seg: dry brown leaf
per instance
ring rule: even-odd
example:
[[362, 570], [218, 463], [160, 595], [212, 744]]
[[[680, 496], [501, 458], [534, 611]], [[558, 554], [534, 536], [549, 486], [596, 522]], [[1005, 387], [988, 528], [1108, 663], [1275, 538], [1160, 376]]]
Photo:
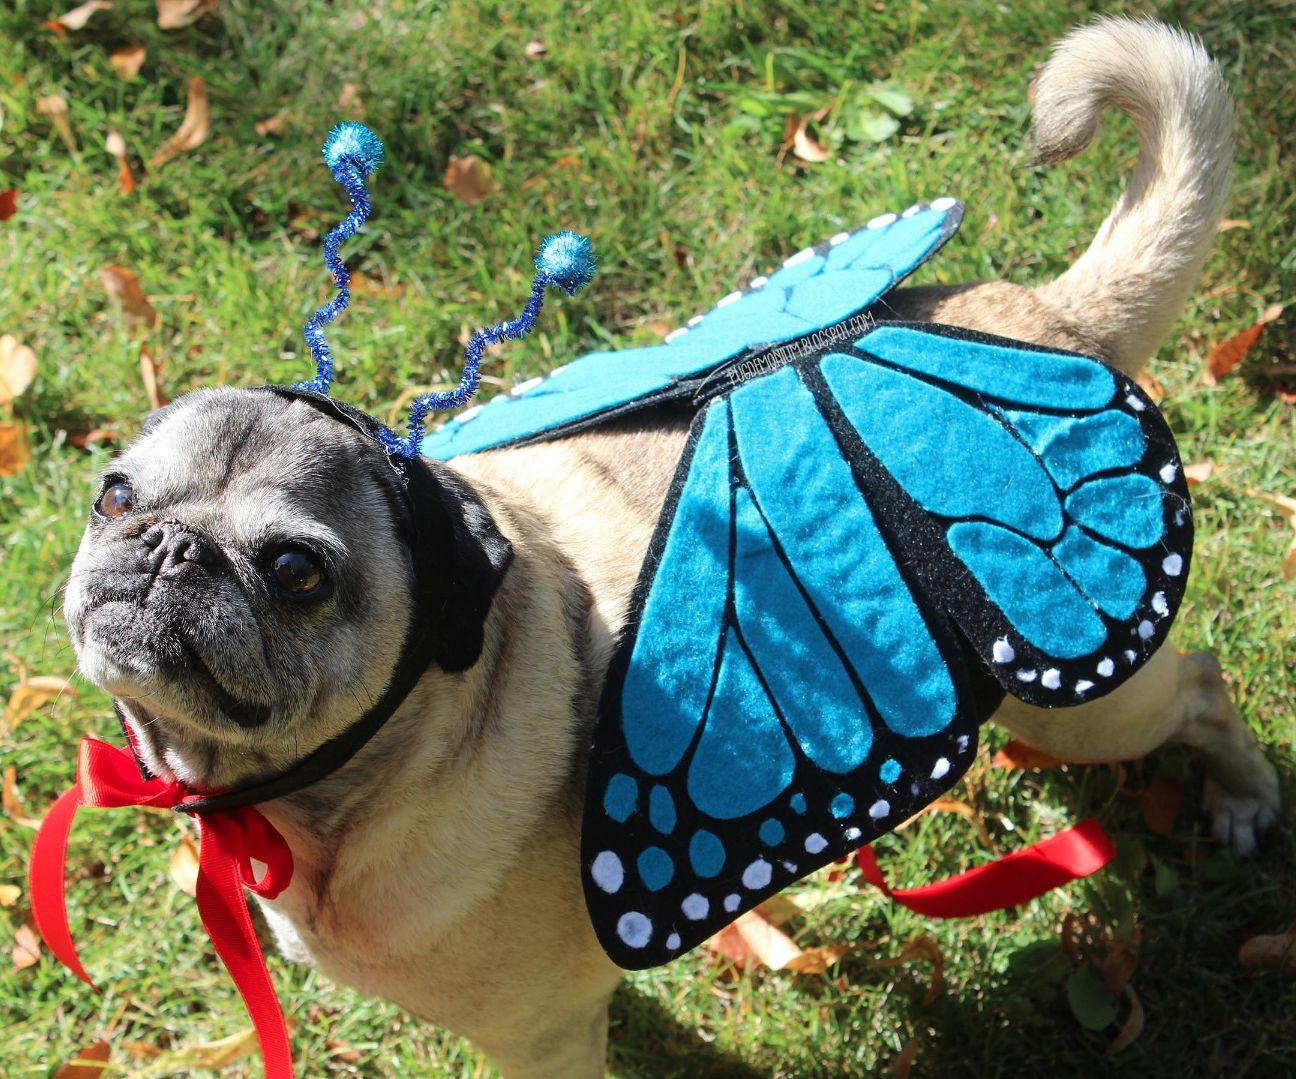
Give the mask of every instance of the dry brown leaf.
[[102, 1074], [109, 1059], [110, 1047], [107, 1040], [100, 1040], [78, 1054], [77, 1058], [61, 1066], [53, 1075], [52, 1079], [95, 1079]]
[[939, 996], [943, 988], [944, 957], [939, 946], [933, 938], [924, 934], [920, 934], [905, 944], [897, 958], [903, 963], [917, 959], [928, 962], [932, 968], [932, 980], [923, 998], [923, 1004], [930, 1004]]
[[1220, 221], [1217, 227], [1217, 232], [1223, 232], [1235, 229], [1251, 229], [1251, 221], [1243, 219], [1231, 219], [1225, 218]]
[[1283, 306], [1276, 304], [1268, 307], [1252, 325], [1211, 348], [1203, 378], [1206, 385], [1211, 386], [1238, 367], [1249, 351], [1258, 341], [1266, 325], [1278, 319], [1283, 313]]
[[88, 0], [86, 2], [56, 18], [56, 22], [66, 29], [72, 31], [83, 29], [91, 17], [97, 12], [111, 9], [114, 5], [108, 0]]
[[0, 223], [9, 220], [17, 211], [17, 197], [18, 193], [16, 188], [10, 188], [0, 191]]
[[30, 460], [30, 452], [25, 425], [11, 421], [0, 421], [0, 476], [14, 475], [21, 471]]
[[999, 769], [1014, 769], [1047, 771], [1062, 767], [1065, 762], [1044, 752], [1031, 747], [1017, 739], [1013, 739], [997, 752], [992, 761], [992, 767]]
[[[1296, 499], [1285, 496], [1268, 494], [1252, 490], [1252, 495], [1274, 507], [1286, 524], [1296, 530]], [[1284, 556], [1281, 566], [1281, 576], [1284, 581], [1296, 580], [1296, 538], [1294, 538]]]
[[740, 915], [733, 924], [736, 930], [746, 943], [750, 951], [761, 964], [776, 970], [786, 969], [788, 965], [803, 954], [801, 950], [792, 939], [758, 913], [753, 910]]
[[0, 801], [7, 816], [17, 824], [32, 828], [38, 828], [42, 822], [41, 818], [29, 817], [25, 815], [16, 780], [16, 767], [11, 765], [5, 768], [0, 785]]
[[113, 51], [108, 58], [120, 77], [129, 80], [137, 76], [147, 56], [147, 52], [144, 46], [139, 44], [132, 44]]
[[68, 443], [81, 449], [100, 444], [115, 444], [119, 439], [119, 432], [113, 428], [94, 428], [88, 431], [70, 431], [67, 436]]
[[492, 177], [490, 166], [482, 159], [472, 154], [463, 157], [451, 156], [443, 178], [444, 185], [456, 199], [469, 206], [475, 205], [498, 189]]
[[23, 924], [15, 931], [15, 943], [10, 951], [15, 971], [32, 967], [39, 961], [41, 952], [40, 941], [30, 926]]
[[125, 142], [120, 133], [115, 130], [110, 130], [105, 142], [105, 149], [118, 161], [118, 184], [124, 194], [132, 194], [136, 188], [135, 178], [127, 157]]
[[150, 410], [156, 411], [168, 404], [168, 399], [159, 386], [162, 366], [160, 359], [156, 359], [145, 344], [141, 344], [140, 357], [140, 364], [141, 376]]
[[9, 405], [27, 389], [34, 377], [37, 361], [34, 351], [11, 335], [0, 335], [0, 405]]
[[108, 294], [120, 307], [123, 321], [127, 327], [151, 330], [159, 324], [159, 316], [143, 293], [136, 276], [130, 269], [117, 265], [111, 265], [101, 270], [101, 279]]
[[1137, 373], [1136, 382], [1154, 404], [1160, 404], [1166, 396], [1166, 390], [1162, 383], [1146, 369]]
[[1130, 1004], [1130, 1011], [1121, 1029], [1105, 1051], [1105, 1056], [1112, 1056], [1124, 1050], [1138, 1038], [1144, 1029], [1145, 1015], [1141, 1002], [1132, 985], [1125, 985], [1122, 989]]
[[22, 892], [20, 886], [11, 884], [0, 884], [0, 908], [9, 908], [13, 906], [21, 896]]
[[525, 47], [524, 52], [527, 57], [531, 59], [537, 59], [545, 57], [548, 53], [547, 47], [541, 42], [537, 40], [531, 40]]
[[210, 112], [205, 82], [201, 77], [192, 76], [188, 83], [186, 112], [180, 126], [175, 133], [150, 159], [150, 166], [156, 170], [183, 153], [196, 148], [206, 141], [210, 128]]
[[831, 158], [831, 151], [817, 142], [807, 131], [808, 118], [788, 117], [788, 121], [785, 140], [790, 147], [794, 156], [803, 161], [810, 163], [821, 163]]
[[25, 719], [45, 704], [62, 696], [76, 697], [76, 691], [68, 679], [57, 676], [37, 676], [28, 678], [24, 675], [11, 693], [3, 715], [3, 730], [9, 734]]
[[120, 1048], [136, 1060], [148, 1060], [158, 1057], [163, 1050], [146, 1042], [127, 1040], [119, 1043]]
[[68, 118], [68, 107], [66, 99], [60, 93], [38, 98], [36, 105], [37, 113], [49, 118], [69, 152], [75, 155], [78, 149]]
[[1238, 958], [1241, 965], [1249, 969], [1283, 969], [1296, 970], [1296, 923], [1281, 934], [1262, 934], [1251, 937], [1240, 946]]
[[1095, 965], [1112, 991], [1118, 993], [1123, 991], [1129, 984], [1138, 966], [1141, 944], [1141, 932], [1136, 929], [1128, 939], [1109, 938], [1104, 943], [1104, 953]]
[[204, 15], [215, 10], [217, 6], [217, 0], [157, 0], [157, 26], [165, 30], [186, 28], [191, 25]]
[[328, 1038], [325, 1042], [329, 1057], [348, 1063], [359, 1063], [363, 1058], [363, 1054], [344, 1040], [332, 1038]]
[[811, 975], [824, 973], [854, 949], [850, 946], [818, 946], [805, 949], [786, 963], [783, 969], [790, 972]]
[[1203, 482], [1211, 477], [1215, 471], [1217, 466], [1213, 461], [1205, 461], [1183, 466], [1183, 470], [1185, 478], [1189, 486]]
[[780, 892], [761, 902], [755, 909], [761, 916], [775, 926], [782, 926], [803, 914], [803, 909], [786, 893]]
[[283, 134], [289, 114], [285, 110], [255, 123], [255, 130], [259, 135], [276, 137]]
[[1173, 834], [1175, 824], [1182, 802], [1182, 789], [1178, 781], [1165, 777], [1154, 777], [1148, 782], [1139, 799], [1141, 812], [1146, 825], [1152, 833], [1163, 837], [1169, 837]]
[[189, 834], [183, 834], [180, 843], [172, 852], [169, 867], [169, 875], [174, 884], [182, 891], [191, 896], [195, 896], [199, 871], [199, 856], [197, 847]]

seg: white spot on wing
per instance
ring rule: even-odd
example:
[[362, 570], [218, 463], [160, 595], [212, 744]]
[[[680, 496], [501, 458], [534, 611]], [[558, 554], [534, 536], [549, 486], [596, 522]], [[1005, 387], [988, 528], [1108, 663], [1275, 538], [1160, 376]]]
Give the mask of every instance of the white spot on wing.
[[619, 858], [613, 851], [602, 851], [596, 856], [591, 865], [591, 876], [600, 889], [610, 894], [617, 892], [621, 888], [624, 878], [624, 868]]
[[716, 305], [717, 308], [722, 308], [736, 302], [743, 294], [739, 291], [734, 291], [721, 298]]
[[762, 275], [754, 279], [749, 284], [749, 288], [756, 289], [763, 287], [768, 281], [768, 276]]
[[849, 237], [849, 233], [845, 232], [840, 232], [829, 238], [829, 246], [836, 246], [847, 240]]
[[741, 901], [740, 896], [735, 893], [731, 893], [724, 898], [723, 905], [726, 912], [732, 913], [737, 911]]
[[992, 655], [995, 662], [1001, 664], [1011, 663], [1015, 658], [1016, 654], [1014, 649], [1006, 638], [1000, 638], [993, 643], [992, 650]]
[[1181, 555], [1177, 553], [1173, 553], [1164, 558], [1162, 564], [1162, 569], [1168, 576], [1175, 577], [1179, 576], [1183, 568], [1183, 560]]
[[782, 265], [787, 268], [793, 267], [813, 257], [815, 253], [810, 247], [795, 254], [784, 261]]
[[850, 842], [856, 842], [862, 835], [862, 831], [857, 827], [852, 826], [846, 829], [843, 834], [845, 839]]
[[947, 775], [951, 767], [949, 759], [942, 757], [936, 760], [930, 774], [932, 779], [938, 780]]
[[1016, 676], [1019, 681], [1026, 683], [1033, 682], [1037, 676], [1037, 672], [1032, 669], [1021, 669], [1016, 672]]
[[456, 416], [453, 421], [462, 424], [469, 422], [479, 414], [484, 406], [480, 404], [472, 406]]
[[1151, 638], [1155, 632], [1155, 626], [1150, 620], [1144, 620], [1139, 623], [1137, 630], [1140, 639], [1147, 640]]
[[687, 327], [694, 327], [700, 324], [704, 320], [704, 315], [698, 314], [689, 319], [687, 323]]
[[1077, 696], [1082, 695], [1095, 686], [1093, 682], [1086, 680], [1079, 680], [1075, 686], [1075, 692]]
[[616, 931], [621, 940], [628, 946], [634, 948], [641, 948], [646, 946], [652, 938], [652, 922], [642, 913], [630, 911], [622, 915], [617, 923]]
[[888, 213], [875, 217], [867, 222], [866, 228], [871, 229], [876, 229], [888, 226], [897, 220], [897, 215], [894, 213]]
[[706, 897], [697, 892], [686, 897], [681, 904], [681, 908], [686, 917], [692, 920], [700, 920], [706, 917], [709, 911], [709, 902]]
[[1108, 657], [1104, 657], [1098, 664], [1096, 670], [1101, 677], [1108, 678], [1114, 674], [1115, 666], [1113, 660]]
[[539, 385], [545, 380], [541, 377], [536, 377], [525, 381], [513, 387], [510, 392], [510, 396], [515, 397], [520, 396]]
[[885, 800], [879, 800], [869, 807], [868, 811], [870, 818], [877, 820], [881, 819], [890, 813], [890, 804]]
[[1060, 670], [1051, 668], [1045, 671], [1041, 678], [1041, 684], [1046, 688], [1053, 690], [1059, 689], [1061, 685], [1061, 681]]
[[1146, 406], [1142, 400], [1134, 394], [1127, 395], [1126, 402], [1130, 408], [1138, 412], [1144, 411]]
[[957, 200], [951, 197], [943, 196], [932, 201], [930, 204], [930, 209], [940, 212], [950, 209], [955, 205]]
[[760, 858], [748, 865], [744, 870], [742, 876], [742, 884], [750, 890], [758, 890], [768, 886], [772, 876], [772, 865], [764, 859]]
[[673, 932], [667, 937], [666, 944], [667, 949], [673, 951], [678, 949], [681, 944], [681, 939], [678, 933]]
[[1176, 477], [1178, 470], [1176, 464], [1172, 462], [1166, 465], [1161, 468], [1159, 474], [1163, 482], [1167, 484], [1173, 482]]
[[686, 333], [687, 333], [687, 328], [682, 327], [674, 330], [667, 334], [663, 340], [668, 344], [678, 339]]
[[1168, 602], [1164, 593], [1159, 591], [1152, 596], [1151, 603], [1151, 607], [1156, 614], [1163, 617], [1169, 614]]
[[819, 833], [812, 833], [805, 838], [804, 846], [807, 852], [813, 854], [817, 854], [826, 848], [827, 844], [827, 840]]

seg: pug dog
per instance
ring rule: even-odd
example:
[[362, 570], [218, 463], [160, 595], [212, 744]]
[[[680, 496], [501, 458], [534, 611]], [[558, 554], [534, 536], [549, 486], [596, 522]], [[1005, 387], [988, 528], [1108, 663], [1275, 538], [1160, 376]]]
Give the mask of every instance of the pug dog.
[[[591, 1077], [603, 1074], [609, 997], [622, 974], [600, 949], [585, 911], [578, 854], [585, 759], [602, 682], [689, 424], [687, 413], [662, 408], [552, 442], [409, 466], [424, 495], [413, 510], [377, 442], [312, 402], [260, 388], [199, 390], [160, 411], [104, 475], [66, 593], [66, 617], [85, 677], [113, 695], [137, 750], [151, 771], [205, 789], [235, 787], [290, 768], [338, 736], [383, 699], [419, 631], [418, 669], [379, 732], [330, 775], [258, 806], [290, 843], [297, 867], [290, 888], [263, 908], [284, 954], [470, 1039], [510, 1078]], [[1152, 22], [1105, 18], [1062, 39], [1033, 86], [1034, 129], [1041, 162], [1061, 162], [1088, 146], [1108, 105], [1129, 113], [1138, 125], [1142, 150], [1131, 183], [1087, 251], [1060, 278], [1034, 288], [999, 282], [904, 289], [884, 299], [876, 316], [947, 323], [1094, 355], [1134, 375], [1168, 331], [1211, 248], [1230, 173], [1232, 109], [1219, 72], [1196, 40]], [[1210, 777], [1205, 797], [1217, 837], [1245, 855], [1279, 812], [1277, 777], [1229, 701], [1216, 660], [1165, 647], [1124, 686], [1097, 702], [1047, 713], [1008, 699], [993, 718], [1029, 745], [1071, 762], [1135, 758], [1173, 741], [1202, 750]]]

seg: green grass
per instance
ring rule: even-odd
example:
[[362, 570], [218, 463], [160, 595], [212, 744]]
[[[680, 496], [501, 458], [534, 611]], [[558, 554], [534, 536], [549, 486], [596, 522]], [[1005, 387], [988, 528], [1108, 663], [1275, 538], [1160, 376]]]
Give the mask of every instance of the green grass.
[[[955, 193], [969, 204], [963, 232], [920, 279], [1046, 281], [1083, 249], [1127, 176], [1136, 148], [1129, 124], [1117, 122], [1085, 158], [1049, 171], [1030, 168], [1025, 87], [1051, 42], [1090, 6], [933, 3], [628, 5], [537, 0], [525, 6], [377, 2], [366, 19], [345, 5], [221, 3], [221, 15], [176, 33], [157, 31], [145, 0], [123, 0], [65, 39], [40, 25], [66, 5], [11, 0], [0, 13], [0, 188], [19, 188], [19, 213], [0, 227], [0, 326], [38, 351], [40, 375], [17, 409], [32, 431], [35, 458], [22, 474], [0, 480], [0, 646], [0, 689], [15, 681], [15, 659], [35, 673], [70, 674], [75, 664], [56, 607], [105, 449], [75, 450], [66, 434], [106, 425], [132, 435], [145, 411], [136, 342], [122, 331], [99, 282], [105, 264], [132, 267], [162, 317], [150, 340], [171, 396], [201, 385], [293, 380], [307, 372], [298, 328], [326, 288], [315, 240], [344, 206], [317, 153], [349, 82], [391, 157], [374, 184], [379, 212], [346, 253], [350, 265], [387, 287], [361, 293], [333, 334], [342, 396], [384, 416], [404, 389], [456, 379], [460, 334], [517, 309], [536, 239], [562, 226], [589, 232], [603, 260], [594, 288], [554, 306], [532, 338], [489, 358], [493, 389], [607, 342], [642, 345], [789, 252], [919, 197]], [[1105, 768], [1032, 775], [979, 769], [955, 793], [978, 809], [994, 842], [1005, 851], [1093, 812], [1118, 840], [1121, 861], [1097, 879], [1005, 914], [948, 924], [929, 922], [849, 886], [793, 925], [801, 944], [858, 942], [858, 950], [823, 977], [758, 972], [731, 980], [704, 954], [631, 978], [614, 1003], [611, 1065], [618, 1076], [873, 1075], [916, 1036], [918, 1075], [1286, 1075], [1296, 1071], [1295, 984], [1279, 974], [1244, 972], [1235, 959], [1241, 934], [1282, 931], [1296, 916], [1296, 840], [1280, 829], [1257, 861], [1239, 865], [1213, 847], [1196, 812], [1200, 764], [1170, 751], [1147, 768], [1182, 780], [1187, 797], [1172, 838], [1153, 837]], [[1157, 9], [1201, 34], [1223, 65], [1239, 103], [1239, 162], [1230, 216], [1251, 224], [1223, 234], [1197, 293], [1152, 368], [1169, 392], [1163, 406], [1188, 461], [1215, 460], [1216, 476], [1195, 490], [1200, 541], [1178, 641], [1219, 652], [1242, 711], [1282, 771], [1288, 803], [1296, 801], [1292, 722], [1296, 685], [1296, 592], [1277, 575], [1291, 533], [1250, 492], [1296, 493], [1296, 411], [1275, 395], [1265, 368], [1291, 359], [1294, 319], [1273, 325], [1239, 374], [1208, 390], [1199, 379], [1209, 345], [1248, 325], [1268, 303], [1295, 301], [1292, 64], [1289, 11], [1194, 0]], [[174, 1047], [238, 1032], [247, 1022], [199, 927], [193, 904], [166, 879], [177, 826], [157, 813], [86, 813], [71, 849], [71, 915], [88, 966], [108, 992], [97, 998], [51, 960], [14, 974], [0, 958], [0, 1068], [9, 1076], [42, 1075], [112, 1028], [115, 1064], [133, 1070], [122, 1040]], [[478, 1055], [450, 1036], [272, 958], [272, 973], [296, 1031], [301, 1076], [486, 1074]], [[838, 91], [883, 78], [903, 86], [917, 102], [898, 135], [880, 144], [845, 142], [835, 161], [807, 168], [778, 158], [781, 122], [751, 123], [735, 104], [745, 89]], [[1068, 912], [1143, 938], [1134, 984], [1147, 1015], [1142, 1038], [1109, 1060], [1102, 1054], [1117, 1030], [1085, 1031], [1068, 1011], [1058, 928]], [[115, 733], [105, 697], [82, 684], [79, 698], [48, 705], [0, 743], [30, 811], [39, 812], [68, 783], [78, 736]], [[896, 880], [914, 883], [976, 863], [988, 854], [963, 818], [933, 814], [879, 845]], [[115, 127], [138, 166], [180, 123], [186, 78], [198, 73], [211, 87], [212, 138], [122, 195], [102, 140]], [[472, 152], [490, 161], [501, 190], [469, 209], [440, 185], [447, 156]], [[932, 935], [945, 957], [944, 991], [924, 1004], [927, 966], [877, 967], [919, 932]], [[0, 884], [23, 881], [31, 831], [0, 819]], [[40, 95], [64, 94], [81, 153], [72, 157], [35, 107]], [[149, 48], [141, 78], [123, 83], [108, 63], [110, 49], [135, 40]], [[257, 136], [254, 122], [286, 110], [289, 124], [280, 139]], [[26, 914], [26, 895], [2, 917], [5, 940]], [[331, 1054], [330, 1039], [361, 1051], [356, 1063]], [[547, 44], [543, 59], [525, 57], [531, 39]], [[260, 1074], [247, 1060], [228, 1074]]]

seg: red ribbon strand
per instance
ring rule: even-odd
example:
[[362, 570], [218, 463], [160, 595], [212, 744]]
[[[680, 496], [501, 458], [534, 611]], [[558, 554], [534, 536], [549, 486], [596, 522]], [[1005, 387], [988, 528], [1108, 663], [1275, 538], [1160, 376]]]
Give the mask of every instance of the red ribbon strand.
[[[288, 886], [293, 870], [291, 851], [283, 837], [256, 808], [243, 807], [199, 816], [200, 860], [196, 899], [204, 927], [240, 993], [256, 1031], [262, 1053], [266, 1079], [292, 1079], [293, 1065], [285, 1020], [266, 967], [244, 895], [244, 888], [271, 899]], [[52, 953], [82, 980], [97, 990], [78, 958], [68, 925], [65, 895], [65, 858], [69, 834], [78, 807], [107, 808], [136, 805], [172, 808], [201, 797], [177, 782], [142, 778], [132, 752], [88, 737], [80, 743], [77, 783], [57, 800], [39, 828], [33, 845], [29, 876], [32, 911], [37, 927]], [[266, 866], [259, 879], [254, 871], [253, 858]]]
[[1115, 848], [1097, 821], [1091, 817], [1048, 839], [946, 879], [913, 889], [893, 889], [886, 881], [870, 847], [860, 848], [855, 859], [865, 879], [899, 904], [925, 916], [943, 918], [972, 917], [1021, 904], [1103, 868], [1116, 856]]

